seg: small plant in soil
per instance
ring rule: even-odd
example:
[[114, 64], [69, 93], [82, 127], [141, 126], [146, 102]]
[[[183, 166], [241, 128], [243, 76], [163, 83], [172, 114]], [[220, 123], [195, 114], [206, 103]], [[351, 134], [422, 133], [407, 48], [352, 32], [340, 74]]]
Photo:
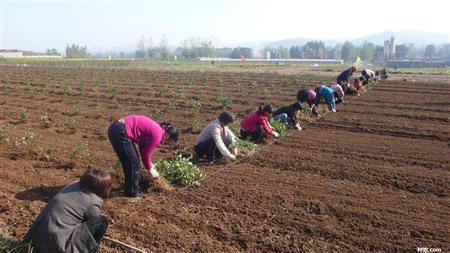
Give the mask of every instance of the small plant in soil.
[[112, 98], [116, 98], [117, 95], [119, 90], [118, 87], [119, 86], [113, 83], [112, 82], [108, 89], [110, 94]]
[[50, 118], [49, 118], [47, 113], [46, 113], [40, 117], [40, 121], [43, 127], [48, 128], [51, 126], [51, 122]]
[[231, 99], [227, 96], [223, 90], [219, 91], [219, 92], [217, 96], [217, 101], [222, 108], [225, 108], [231, 101]]
[[92, 157], [90, 152], [89, 147], [87, 143], [79, 143], [75, 145], [72, 152], [69, 157], [70, 160], [73, 161], [77, 159], [79, 159], [83, 161], [90, 161]]
[[184, 99], [186, 97], [185, 93], [181, 90], [178, 90], [174, 95], [175, 99]]
[[19, 117], [19, 122], [23, 123], [26, 122], [29, 116], [29, 111], [25, 109], [24, 109], [20, 112]]
[[200, 122], [199, 124], [198, 120], [193, 120], [191, 124], [192, 131], [195, 132], [199, 131], [201, 127]]
[[35, 137], [33, 132], [29, 131], [27, 132], [26, 132], [24, 136], [20, 137], [16, 142], [16, 145], [19, 146], [23, 146], [30, 150], [32, 149], [33, 142], [34, 138]]
[[253, 143], [250, 139], [243, 139], [237, 138], [235, 143], [235, 147], [239, 150], [244, 150], [252, 152], [257, 150], [257, 145]]
[[200, 109], [201, 105], [200, 101], [196, 99], [194, 99], [191, 104], [191, 111], [194, 113], [198, 113]]
[[174, 109], [176, 106], [176, 101], [173, 99], [171, 98], [167, 100], [167, 108], [172, 109]]
[[72, 82], [69, 80], [65, 82], [64, 87], [64, 94], [65, 96], [69, 96], [72, 90]]
[[268, 89], [264, 89], [264, 98], [267, 100], [271, 98], [272, 96], [272, 92]]
[[174, 158], [169, 160], [160, 160], [156, 162], [155, 167], [158, 172], [162, 173], [165, 179], [169, 181], [171, 185], [188, 186], [192, 186], [199, 185], [203, 175], [198, 167], [192, 163], [191, 158], [184, 158], [180, 155], [178, 155]]
[[274, 128], [277, 133], [279, 134], [280, 138], [284, 138], [287, 137], [287, 129], [288, 123], [284, 122], [282, 122], [275, 120], [271, 119], [270, 121], [270, 125]]
[[0, 128], [0, 144], [8, 143], [9, 141], [9, 139], [8, 134], [6, 129], [2, 128]]

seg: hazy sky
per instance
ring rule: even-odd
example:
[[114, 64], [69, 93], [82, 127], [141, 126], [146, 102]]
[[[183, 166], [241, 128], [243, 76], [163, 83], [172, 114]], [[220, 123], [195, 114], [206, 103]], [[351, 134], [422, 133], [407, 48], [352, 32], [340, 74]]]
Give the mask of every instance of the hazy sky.
[[113, 1], [61, 0], [57, 1], [19, 0], [0, 0], [1, 18], [0, 45], [1, 49], [24, 49], [38, 51], [44, 51], [47, 47], [63, 50], [68, 43], [86, 45], [90, 48], [108, 48], [136, 43], [141, 35], [152, 38], [155, 46], [164, 35], [167, 39], [170, 45], [176, 45], [192, 36], [198, 37], [215, 38], [216, 46], [265, 40], [275, 41], [288, 38], [303, 37], [322, 39], [345, 38], [354, 38], [388, 30], [400, 31], [405, 30], [416, 30], [437, 32], [450, 34], [450, 16], [448, 12], [448, 0], [407, 1], [383, 0], [372, 1], [345, 0], [341, 1], [323, 0], [306, 1], [294, 0], [183, 0], [149, 0]]

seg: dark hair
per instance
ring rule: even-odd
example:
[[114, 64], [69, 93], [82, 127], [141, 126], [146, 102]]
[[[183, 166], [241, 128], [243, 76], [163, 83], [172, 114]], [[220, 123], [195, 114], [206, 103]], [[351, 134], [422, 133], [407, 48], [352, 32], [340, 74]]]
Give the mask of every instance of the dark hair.
[[94, 193], [98, 196], [104, 199], [108, 198], [109, 193], [112, 185], [112, 179], [109, 173], [101, 169], [97, 168], [89, 168], [81, 177], [79, 182], [81, 190]]
[[178, 141], [179, 133], [178, 129], [172, 125], [171, 124], [170, 122], [161, 122], [160, 125], [165, 131], [165, 134], [169, 135], [170, 143], [171, 148], [175, 149], [177, 146]]
[[271, 105], [262, 105], [258, 107], [258, 113], [261, 114], [268, 113], [272, 113], [273, 111], [273, 109]]
[[221, 123], [225, 125], [226, 125], [230, 124], [234, 122], [234, 116], [227, 112], [222, 112], [219, 116], [218, 118]]
[[302, 103], [296, 102], [291, 105], [294, 110], [298, 110], [297, 111], [302, 109], [303, 108], [301, 104]]

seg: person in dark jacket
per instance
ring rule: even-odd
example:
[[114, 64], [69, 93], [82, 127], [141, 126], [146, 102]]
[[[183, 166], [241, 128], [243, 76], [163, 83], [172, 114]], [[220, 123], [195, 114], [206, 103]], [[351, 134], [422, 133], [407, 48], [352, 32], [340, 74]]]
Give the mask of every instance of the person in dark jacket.
[[352, 66], [350, 67], [341, 73], [340, 74], [337, 78], [337, 84], [340, 84], [345, 92], [347, 91], [349, 79], [352, 75], [357, 70], [355, 66]]
[[272, 115], [273, 109], [271, 105], [259, 106], [258, 110], [250, 115], [245, 119], [241, 121], [241, 127], [240, 134], [243, 139], [250, 138], [253, 143], [258, 144], [262, 143], [265, 136], [273, 136], [278, 139], [279, 134], [271, 128], [269, 123], [269, 119]]
[[302, 129], [297, 118], [297, 114], [301, 109], [302, 111], [302, 105], [298, 102], [296, 102], [292, 104], [291, 105], [282, 107], [277, 110], [273, 113], [272, 119], [277, 120], [283, 122], [287, 122], [291, 124], [292, 124], [292, 126], [300, 131], [302, 130]]
[[315, 105], [318, 106], [322, 97], [326, 99], [325, 100], [328, 106], [328, 109], [332, 111], [332, 112], [336, 112], [336, 106], [335, 101], [334, 90], [329, 87], [325, 86], [317, 86], [315, 90], [315, 91], [317, 94], [315, 102]]
[[308, 106], [309, 106], [311, 111], [313, 115], [320, 116], [314, 103], [316, 96], [316, 92], [310, 89], [304, 87], [300, 89], [297, 94], [297, 100], [300, 104], [304, 102], [307, 102]]
[[70, 184], [58, 192], [47, 204], [43, 210], [38, 216], [33, 224], [25, 236], [24, 241], [29, 242], [40, 253], [50, 252], [57, 253], [75, 253], [96, 252], [108, 226], [107, 219], [99, 213], [104, 199], [108, 197], [111, 188], [112, 182], [111, 176], [106, 172], [100, 169], [92, 169], [85, 172], [79, 181]]

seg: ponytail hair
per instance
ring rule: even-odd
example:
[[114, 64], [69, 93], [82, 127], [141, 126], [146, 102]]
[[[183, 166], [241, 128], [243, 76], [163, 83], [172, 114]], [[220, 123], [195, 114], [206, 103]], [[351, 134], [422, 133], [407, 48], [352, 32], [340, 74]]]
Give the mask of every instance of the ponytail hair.
[[268, 113], [272, 113], [273, 111], [273, 109], [271, 105], [260, 105], [258, 108], [258, 109], [257, 113], [261, 114]]
[[161, 122], [160, 125], [165, 131], [165, 134], [169, 135], [170, 143], [171, 148], [175, 149], [177, 146], [178, 141], [179, 133], [178, 129], [172, 125], [171, 124], [170, 122]]

